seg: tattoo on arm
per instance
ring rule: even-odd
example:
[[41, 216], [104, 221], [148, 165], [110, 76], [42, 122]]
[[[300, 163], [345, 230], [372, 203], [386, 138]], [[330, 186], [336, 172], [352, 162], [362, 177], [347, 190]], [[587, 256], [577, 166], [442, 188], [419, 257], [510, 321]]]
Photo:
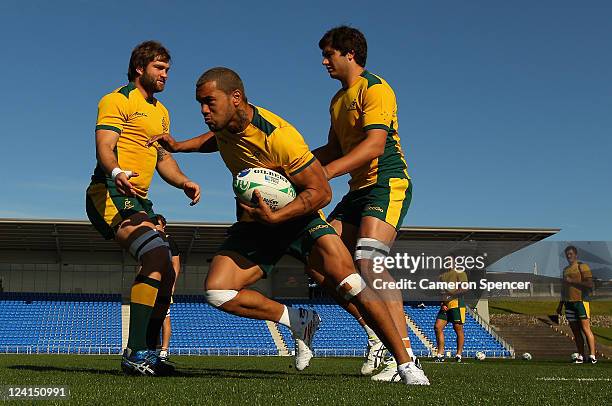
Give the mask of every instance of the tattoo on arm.
[[298, 196], [300, 199], [306, 212], [308, 212], [312, 210], [312, 203], [311, 198], [312, 200], [312, 194], [310, 191], [306, 190], [301, 193]]
[[157, 149], [157, 162], [160, 162], [165, 159], [167, 155], [169, 155], [168, 151], [166, 151], [163, 147], [159, 146]]

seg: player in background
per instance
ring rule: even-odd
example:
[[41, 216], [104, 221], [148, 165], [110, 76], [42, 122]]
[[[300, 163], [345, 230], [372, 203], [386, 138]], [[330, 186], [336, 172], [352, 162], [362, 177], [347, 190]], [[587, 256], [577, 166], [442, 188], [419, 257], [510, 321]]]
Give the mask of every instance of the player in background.
[[[412, 197], [412, 186], [398, 135], [397, 106], [394, 92], [384, 79], [366, 70], [367, 44], [365, 37], [359, 30], [341, 25], [326, 32], [318, 44], [323, 56], [322, 62], [331, 78], [340, 81], [342, 87], [333, 97], [330, 104], [331, 122], [327, 144], [314, 150], [314, 154], [322, 164], [328, 180], [350, 173], [349, 191], [327, 218], [337, 231], [350, 252], [354, 253], [354, 259], [361, 274], [371, 286], [374, 277], [393, 282], [392, 276], [386, 270], [379, 274], [372, 273], [372, 262], [376, 257], [388, 255], [407, 211]], [[408, 336], [401, 292], [393, 290], [378, 291], [384, 300], [396, 328], [411, 359], [416, 360]], [[368, 354], [361, 370], [362, 375], [371, 375], [377, 367], [383, 350], [382, 342], [366, 322], [356, 307], [346, 303], [345, 308], [356, 318], [368, 335]], [[397, 381], [397, 360], [387, 356], [384, 361], [385, 367], [371, 379], [379, 381]], [[322, 277], [315, 272], [309, 271], [314, 280], [321, 284]]]
[[[175, 275], [174, 280], [174, 284], [172, 288], [172, 295], [174, 292], [181, 268], [180, 255], [180, 250], [174, 239], [170, 234], [166, 233], [166, 228], [167, 222], [164, 216], [157, 213], [156, 220], [156, 229], [165, 235], [170, 248], [172, 266]], [[170, 307], [169, 307], [162, 325], [161, 337], [162, 336], [159, 356], [163, 361], [167, 361], [168, 357], [168, 353], [172, 331], [170, 311]], [[170, 303], [173, 304], [173, 298], [171, 297]]]
[[128, 71], [129, 83], [104, 96], [99, 102], [97, 121], [95, 130], [97, 165], [86, 193], [86, 211], [91, 222], [105, 239], [113, 239], [142, 265], [131, 288], [129, 334], [128, 342], [121, 361], [122, 370], [127, 374], [162, 375], [171, 372], [171, 367], [160, 360], [155, 351], [150, 351], [151, 331], [159, 331], [168, 309], [174, 278], [168, 244], [164, 236], [157, 231], [154, 224], [155, 214], [152, 209], [153, 203], [147, 198], [149, 186], [155, 170], [169, 184], [183, 190], [194, 206], [200, 199], [200, 186], [183, 174], [173, 157], [157, 143], [145, 146], [151, 135], [169, 131], [170, 120], [168, 111], [154, 95], [164, 90], [170, 66], [170, 54], [160, 43], [148, 40], [135, 47], [131, 55]]
[[589, 355], [586, 361], [594, 364], [597, 363], [595, 338], [590, 326], [590, 299], [589, 295], [593, 288], [592, 274], [589, 265], [579, 261], [576, 246], [568, 246], [564, 251], [568, 265], [563, 271], [562, 280], [562, 297], [557, 308], [557, 313], [560, 314], [565, 306], [565, 314], [573, 333], [578, 354], [579, 354], [574, 363], [584, 363], [584, 337], [586, 337], [589, 351]]
[[[462, 362], [462, 353], [464, 345], [464, 334], [463, 325], [465, 321], [465, 317], [466, 309], [463, 297], [464, 289], [458, 287], [455, 289], [447, 289], [442, 293], [444, 298], [434, 324], [437, 346], [437, 354], [434, 362], [442, 362], [446, 359], [444, 354], [445, 344], [444, 329], [450, 320], [457, 337], [457, 351], [454, 359], [458, 362]], [[440, 281], [448, 283], [454, 283], [469, 282], [466, 273], [451, 268], [442, 272], [440, 276]]]
[[230, 228], [228, 237], [214, 257], [205, 284], [207, 300], [212, 305], [226, 312], [244, 317], [274, 321], [287, 326], [292, 332], [296, 342], [296, 369], [301, 370], [308, 366], [312, 357], [311, 340], [321, 320], [314, 311], [287, 307], [247, 287], [267, 275], [282, 256], [288, 253], [300, 259], [319, 272], [338, 293], [356, 306], [372, 328], [395, 355], [399, 363], [396, 372], [406, 384], [429, 384], [424, 375], [408, 355], [383, 302], [355, 270], [351, 256], [334, 229], [325, 221], [320, 209], [330, 202], [331, 191], [322, 168], [296, 129], [280, 117], [260, 107], [248, 103], [241, 78], [228, 68], [213, 68], [204, 73], [196, 83], [196, 97], [205, 121], [212, 132], [178, 143], [167, 133], [154, 138], [172, 150], [210, 152], [218, 150], [233, 177], [246, 168], [262, 167], [277, 171], [289, 178], [298, 193], [296, 199], [284, 207], [273, 212], [256, 191], [257, 204], [254, 208], [239, 202], [237, 213], [238, 221]]

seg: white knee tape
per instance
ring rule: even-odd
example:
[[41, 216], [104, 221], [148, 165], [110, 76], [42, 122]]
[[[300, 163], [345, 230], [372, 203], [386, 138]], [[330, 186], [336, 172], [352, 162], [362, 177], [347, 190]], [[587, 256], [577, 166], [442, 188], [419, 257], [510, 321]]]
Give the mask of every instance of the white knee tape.
[[205, 294], [207, 300], [209, 304], [215, 307], [219, 307], [236, 297], [239, 291], [233, 290], [206, 290]]
[[357, 239], [356, 248], [354, 256], [354, 260], [367, 259], [373, 260], [374, 258], [383, 256], [384, 257], [388, 256], [390, 251], [390, 247], [378, 240], [371, 238], [361, 238]]
[[164, 246], [169, 250], [169, 244], [162, 239], [158, 231], [151, 229], [133, 241], [129, 248], [129, 252], [136, 260], [140, 260], [143, 255], [148, 252], [154, 249], [159, 247]]
[[362, 277], [358, 273], [353, 273], [345, 278], [336, 288], [337, 291], [344, 296], [345, 300], [349, 301], [357, 295], [367, 287], [366, 283]]

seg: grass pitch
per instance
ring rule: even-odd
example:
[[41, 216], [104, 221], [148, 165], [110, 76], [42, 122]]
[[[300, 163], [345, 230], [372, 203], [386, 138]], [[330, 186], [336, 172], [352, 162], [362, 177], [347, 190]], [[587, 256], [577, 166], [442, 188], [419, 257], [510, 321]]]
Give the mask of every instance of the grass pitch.
[[0, 381], [3, 386], [69, 386], [71, 394], [70, 400], [50, 402], [60, 404], [170, 404], [174, 405], [193, 404], [269, 405], [273, 404], [328, 405], [374, 405], [407, 403], [432, 405], [439, 404], [494, 404], [583, 405], [612, 404], [612, 363], [600, 361], [597, 365], [579, 365], [557, 362], [506, 360], [486, 360], [482, 362], [467, 360], [463, 363], [447, 362], [440, 364], [424, 361], [424, 368], [432, 383], [430, 387], [407, 387], [401, 384], [376, 383], [358, 375], [361, 360], [353, 358], [316, 358], [305, 372], [297, 372], [291, 367], [292, 359], [284, 357], [173, 357], [178, 369], [178, 376], [160, 378], [126, 377], [119, 370], [119, 356], [31, 355], [0, 355]]
[[[555, 314], [559, 301], [547, 299], [543, 300], [505, 300], [491, 299], [489, 302], [489, 310], [490, 314], [514, 314], [514, 313], [538, 316]], [[612, 316], [612, 301], [608, 300], [594, 300], [590, 302], [591, 315], [605, 315]]]

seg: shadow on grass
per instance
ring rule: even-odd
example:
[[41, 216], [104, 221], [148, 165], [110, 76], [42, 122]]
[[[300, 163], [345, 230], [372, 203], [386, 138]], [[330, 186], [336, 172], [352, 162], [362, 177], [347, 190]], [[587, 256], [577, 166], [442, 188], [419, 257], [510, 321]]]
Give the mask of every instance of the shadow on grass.
[[[332, 373], [328, 374], [312, 373], [299, 373], [292, 369], [287, 372], [256, 369], [250, 369], [242, 370], [219, 368], [183, 368], [177, 367], [177, 369], [170, 377], [194, 378], [211, 377], [217, 377], [233, 379], [280, 379], [289, 376], [297, 376], [301, 375], [316, 379], [328, 379], [334, 377], [359, 377], [359, 374], [352, 374]], [[24, 371], [45, 372], [76, 373], [85, 373], [95, 375], [126, 376], [120, 369], [114, 370], [92, 368], [43, 366], [31, 365], [13, 365], [6, 368], [8, 369]]]
[[110, 375], [115, 375], [119, 376], [123, 374], [121, 370], [108, 370], [92, 368], [85, 368], [77, 367], [79, 368], [60, 367], [50, 366], [28, 365], [12, 365], [6, 367], [7, 369], [31, 371], [40, 372], [70, 372], [87, 373], [99, 375], [101, 374]]

